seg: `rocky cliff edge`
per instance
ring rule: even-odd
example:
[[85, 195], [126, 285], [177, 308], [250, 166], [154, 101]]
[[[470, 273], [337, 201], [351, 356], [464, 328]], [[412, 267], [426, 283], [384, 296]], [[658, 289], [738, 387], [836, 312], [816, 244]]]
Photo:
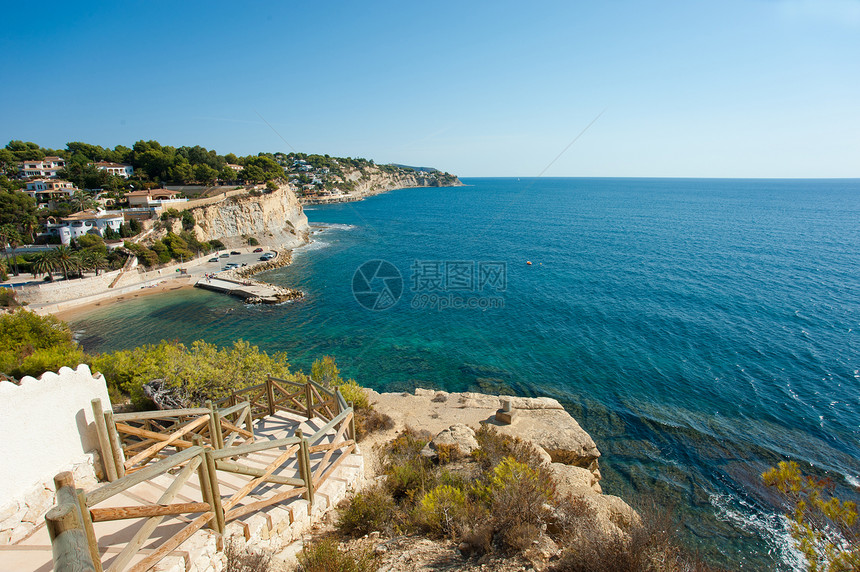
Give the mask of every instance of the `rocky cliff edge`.
[[263, 244], [289, 249], [297, 247], [307, 242], [309, 233], [308, 221], [296, 196], [288, 184], [282, 184], [276, 190], [254, 196], [250, 194], [228, 198], [213, 204], [189, 209], [195, 220], [195, 232], [199, 240], [204, 241], [219, 239], [229, 247], [247, 243], [247, 237], [254, 237]]

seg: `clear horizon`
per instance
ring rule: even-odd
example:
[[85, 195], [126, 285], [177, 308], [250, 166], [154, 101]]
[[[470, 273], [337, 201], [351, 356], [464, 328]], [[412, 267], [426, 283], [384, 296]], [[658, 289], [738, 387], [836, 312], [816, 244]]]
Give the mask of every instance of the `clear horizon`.
[[301, 5], [260, 3], [238, 9], [227, 2], [147, 3], [42, 3], [35, 18], [32, 8], [16, 4], [5, 9], [6, 32], [1, 39], [4, 77], [20, 78], [0, 94], [4, 115], [0, 128], [0, 145], [17, 138], [58, 149], [75, 140], [111, 147], [152, 139], [171, 146], [202, 145], [221, 154], [293, 151], [368, 158], [378, 162], [433, 167], [465, 177], [834, 178], [860, 178], [860, 0], [758, 0], [718, 3], [665, 2], [655, 5], [626, 1], [605, 4], [548, 2], [529, 7], [510, 2], [469, 4], [403, 5], [398, 3]]

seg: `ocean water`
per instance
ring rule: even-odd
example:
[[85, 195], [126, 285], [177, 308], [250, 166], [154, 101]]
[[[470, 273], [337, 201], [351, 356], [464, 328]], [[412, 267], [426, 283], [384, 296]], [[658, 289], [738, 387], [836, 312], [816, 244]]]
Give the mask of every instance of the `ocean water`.
[[315, 357], [334, 354], [344, 374], [380, 391], [400, 391], [418, 387], [551, 396], [561, 400], [599, 444], [604, 492], [674, 510], [686, 542], [708, 559], [733, 569], [790, 570], [800, 565], [769, 493], [759, 484], [762, 470], [788, 457], [820, 475], [831, 477], [843, 495], [860, 483], [860, 266], [860, 180], [537, 179], [467, 179], [465, 187], [398, 190], [357, 203], [310, 207], [307, 216], [318, 228], [311, 245], [296, 252], [293, 265], [261, 275], [265, 280], [304, 289], [304, 300], [278, 306], [245, 306], [233, 299], [204, 291], [186, 291], [118, 303], [72, 322], [81, 342], [89, 351], [108, 351], [166, 339], [228, 343], [240, 337], [270, 351], [286, 350], [294, 366], [308, 371]]

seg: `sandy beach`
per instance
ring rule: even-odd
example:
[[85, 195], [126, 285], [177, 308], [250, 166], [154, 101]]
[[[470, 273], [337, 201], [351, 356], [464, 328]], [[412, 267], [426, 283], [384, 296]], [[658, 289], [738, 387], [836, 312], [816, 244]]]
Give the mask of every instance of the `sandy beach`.
[[166, 280], [154, 286], [144, 287], [138, 290], [131, 292], [127, 292], [113, 297], [101, 299], [97, 301], [87, 303], [64, 310], [53, 312], [53, 315], [62, 320], [67, 321], [86, 314], [94, 310], [122, 303], [133, 299], [160, 294], [167, 292], [193, 288], [195, 280], [190, 276], [182, 278]]

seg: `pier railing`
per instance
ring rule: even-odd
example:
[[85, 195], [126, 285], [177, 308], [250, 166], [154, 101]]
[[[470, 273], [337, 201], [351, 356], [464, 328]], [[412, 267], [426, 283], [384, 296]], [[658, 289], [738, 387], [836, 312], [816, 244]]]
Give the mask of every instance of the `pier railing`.
[[[143, 525], [110, 563], [109, 572], [148, 570], [205, 525], [222, 535], [227, 522], [302, 495], [312, 506], [315, 492], [356, 448], [353, 410], [337, 389], [332, 391], [308, 380], [299, 391], [288, 392], [287, 387], [300, 384], [270, 377], [264, 384], [243, 390], [205, 407], [123, 414], [104, 411], [100, 399], [92, 400], [107, 483], [88, 493], [76, 488], [71, 473], [66, 472], [56, 475], [57, 505], [45, 516], [53, 547], [55, 570], [90, 570], [102, 572], [102, 555], [98, 542], [96, 523], [130, 519], [146, 519]], [[270, 411], [288, 410], [323, 420], [327, 423], [309, 437], [297, 429], [294, 436], [275, 440], [254, 440], [255, 405], [262, 418]], [[96, 506], [141, 483], [164, 477], [172, 480], [156, 502], [142, 505], [101, 507]], [[184, 527], [155, 548], [143, 549], [164, 518], [184, 515]], [[228, 498], [222, 496], [220, 471], [251, 478]], [[280, 452], [266, 467], [244, 461], [248, 456], [264, 451]], [[197, 487], [184, 487], [196, 475]], [[248, 503], [245, 498], [256, 490], [255, 501]], [[261, 385], [266, 398], [255, 399]], [[173, 502], [180, 491], [183, 502]], [[140, 554], [143, 558], [131, 563]]]

